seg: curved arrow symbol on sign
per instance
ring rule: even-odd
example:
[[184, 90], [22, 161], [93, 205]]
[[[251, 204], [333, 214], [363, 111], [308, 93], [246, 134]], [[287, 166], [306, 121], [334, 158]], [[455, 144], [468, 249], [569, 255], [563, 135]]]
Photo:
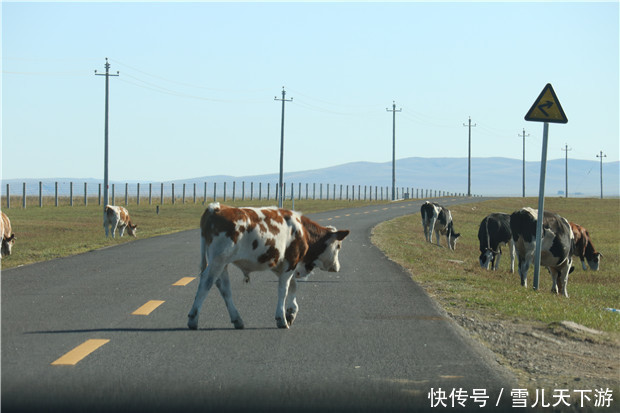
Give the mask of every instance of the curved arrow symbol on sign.
[[549, 115], [543, 108], [549, 109], [553, 106], [553, 102], [548, 100], [546, 102], [537, 106], [540, 110], [545, 116], [549, 117]]

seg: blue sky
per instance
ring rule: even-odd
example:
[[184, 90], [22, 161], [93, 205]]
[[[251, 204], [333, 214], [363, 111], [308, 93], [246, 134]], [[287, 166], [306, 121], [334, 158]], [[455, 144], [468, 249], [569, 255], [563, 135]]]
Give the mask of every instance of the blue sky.
[[546, 84], [551, 83], [570, 122], [550, 125], [548, 159], [564, 158], [563, 145], [569, 144], [571, 158], [594, 160], [601, 149], [608, 155], [605, 161], [619, 161], [619, 3], [491, 2], [301, 3], [224, 3], [2, 2], [2, 178], [103, 177], [104, 78], [93, 73], [103, 73], [106, 56], [113, 72], [121, 75], [110, 79], [110, 179], [159, 181], [222, 174], [240, 176], [276, 173], [279, 167], [281, 103], [273, 100], [284, 88], [293, 101], [285, 105], [285, 171], [302, 171], [358, 161], [389, 162], [392, 156], [392, 101], [403, 111], [396, 114], [397, 157], [467, 157], [467, 119], [472, 118], [472, 156], [522, 158], [522, 130], [526, 130], [526, 160], [540, 161], [543, 123], [524, 121], [524, 116]]

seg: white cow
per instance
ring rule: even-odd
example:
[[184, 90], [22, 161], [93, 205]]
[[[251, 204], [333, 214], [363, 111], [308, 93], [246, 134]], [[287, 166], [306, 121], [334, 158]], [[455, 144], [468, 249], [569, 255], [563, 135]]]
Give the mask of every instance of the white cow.
[[425, 237], [428, 242], [433, 242], [433, 232], [435, 232], [437, 245], [440, 246], [440, 233], [446, 236], [448, 246], [451, 250], [455, 250], [457, 240], [460, 236], [459, 232], [455, 234], [451, 212], [446, 208], [438, 204], [427, 201], [421, 206], [421, 216], [424, 229]]

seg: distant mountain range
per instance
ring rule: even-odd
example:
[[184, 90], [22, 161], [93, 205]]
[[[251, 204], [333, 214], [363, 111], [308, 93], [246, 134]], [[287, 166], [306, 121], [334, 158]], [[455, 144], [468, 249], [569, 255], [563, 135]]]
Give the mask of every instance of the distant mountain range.
[[[450, 193], [467, 193], [467, 158], [423, 158], [414, 157], [396, 160], [396, 187], [446, 191]], [[285, 183], [320, 184], [364, 185], [390, 187], [392, 178], [392, 163], [354, 162], [321, 169], [284, 173]], [[496, 196], [522, 196], [522, 160], [507, 158], [471, 158], [471, 191], [473, 195]], [[43, 194], [54, 194], [54, 182], [59, 182], [59, 195], [66, 196], [69, 192], [69, 182], [74, 182], [74, 196], [83, 195], [83, 185], [88, 183], [88, 193], [96, 193], [98, 184], [103, 179], [65, 178], [47, 178], [43, 179], [19, 179], [3, 180], [2, 194], [6, 191], [6, 184], [10, 185], [12, 195], [21, 195], [25, 181], [29, 195], [38, 194], [39, 181], [43, 182]], [[600, 163], [595, 161], [568, 159], [568, 182], [569, 196], [600, 197]], [[174, 182], [179, 195], [183, 182], [191, 187], [196, 183], [198, 193], [203, 194], [204, 182], [208, 182], [208, 195], [212, 195], [212, 184], [217, 183], [219, 192], [226, 181], [230, 191], [234, 180], [240, 193], [241, 182], [246, 182], [247, 192], [251, 182], [271, 185], [272, 191], [278, 181], [278, 173], [264, 175], [248, 176], [208, 176], [164, 182], [167, 191], [170, 183]], [[556, 159], [547, 161], [545, 196], [563, 196], [565, 188], [565, 159]], [[620, 162], [603, 163], [604, 197], [618, 197], [620, 193]], [[538, 196], [540, 162], [526, 162], [526, 196]], [[116, 197], [124, 193], [125, 181], [112, 181], [116, 186]], [[141, 197], [147, 190], [148, 182], [141, 182]], [[136, 181], [129, 181], [130, 193], [135, 193]], [[153, 182], [158, 194], [160, 182]]]

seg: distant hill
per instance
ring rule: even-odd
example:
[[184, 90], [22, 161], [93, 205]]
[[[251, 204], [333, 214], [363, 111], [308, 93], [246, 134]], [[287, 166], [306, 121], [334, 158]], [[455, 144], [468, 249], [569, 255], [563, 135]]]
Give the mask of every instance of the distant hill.
[[[396, 185], [400, 187], [446, 191], [452, 193], [467, 193], [467, 158], [423, 158], [413, 157], [396, 160]], [[364, 185], [390, 187], [392, 177], [392, 163], [354, 162], [321, 169], [284, 173], [284, 181], [290, 183]], [[471, 194], [490, 196], [522, 196], [522, 160], [503, 158], [471, 158]], [[59, 182], [59, 195], [66, 196], [69, 192], [69, 182], [74, 182], [74, 197], [83, 195], [85, 181], [88, 185], [88, 192], [96, 194], [98, 184], [103, 179], [65, 178], [47, 178], [49, 179], [3, 180], [2, 193], [6, 192], [6, 184], [10, 185], [12, 195], [21, 195], [24, 181], [27, 186], [27, 194], [38, 195], [38, 184], [42, 181], [43, 193], [49, 195], [54, 193], [54, 182]], [[569, 196], [595, 197], [600, 196], [600, 162], [569, 159]], [[225, 181], [229, 187], [236, 181], [240, 192], [240, 183], [271, 183], [272, 191], [278, 180], [278, 173], [253, 176], [208, 176], [165, 182], [165, 188], [174, 181], [178, 197], [183, 182], [191, 187], [196, 182], [198, 192], [202, 195], [205, 181], [209, 184], [208, 195], [212, 195], [212, 184], [216, 182], [221, 189]], [[546, 196], [563, 195], [565, 186], [565, 159], [556, 159], [547, 161]], [[604, 196], [617, 198], [620, 194], [620, 162], [603, 163]], [[526, 196], [538, 196], [540, 162], [526, 162]], [[113, 181], [116, 185], [116, 197], [124, 194], [125, 182]], [[148, 182], [141, 182], [141, 197], [147, 191]], [[129, 181], [130, 193], [135, 193], [136, 181]], [[159, 192], [159, 182], [154, 182], [154, 187]]]

